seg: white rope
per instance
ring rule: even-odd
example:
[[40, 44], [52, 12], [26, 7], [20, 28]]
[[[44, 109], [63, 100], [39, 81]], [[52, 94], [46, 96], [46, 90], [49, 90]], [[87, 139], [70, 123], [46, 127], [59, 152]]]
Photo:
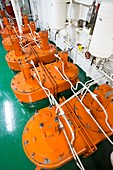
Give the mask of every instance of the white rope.
[[70, 149], [72, 154], [77, 166], [78, 166], [80, 170], [85, 170], [85, 169], [79, 157], [78, 156], [78, 155], [73, 146], [71, 145], [65, 130], [64, 131], [64, 127], [61, 121], [59, 120], [60, 127], [62, 128], [64, 134]]
[[[63, 130], [65, 137], [70, 148], [72, 154], [74, 158], [77, 163], [76, 163], [78, 167], [82, 170], [85, 170], [82, 164], [82, 163], [79, 158], [75, 150], [72, 145], [75, 138], [74, 133], [67, 119], [63, 110], [59, 105], [55, 98], [54, 97], [50, 92], [49, 89], [45, 88], [42, 84], [39, 73], [38, 72], [38, 71], [35, 66], [33, 61], [31, 60], [30, 64], [32, 64], [35, 70], [36, 74], [34, 72], [34, 77], [35, 77], [37, 81], [40, 85], [48, 97], [50, 104], [53, 104], [57, 106], [58, 108], [59, 106], [59, 111], [60, 111], [59, 115], [61, 115], [64, 119], [68, 126], [72, 136], [71, 144], [66, 133], [64, 129]], [[59, 119], [60, 123], [61, 125], [61, 122]], [[36, 75], [37, 73], [37, 77]], [[78, 163], [77, 161], [78, 159]]]
[[[76, 86], [77, 88], [79, 83], [80, 84], [89, 92], [96, 102], [97, 102], [104, 112], [105, 116], [105, 122], [109, 129], [113, 132], [113, 128], [109, 125], [108, 120], [108, 115], [105, 109], [101, 103], [99, 101], [96, 96], [96, 94], [92, 93], [83, 83], [79, 81], [78, 83], [77, 81], [77, 86]], [[76, 89], [72, 84], [66, 75], [64, 71], [64, 64], [62, 61], [62, 66], [63, 76], [59, 69], [55, 66], [56, 69], [65, 81], [69, 82], [69, 83], [71, 87], [72, 92], [76, 95], [74, 96], [77, 96], [75, 92]], [[113, 146], [113, 143], [109, 137], [107, 135], [102, 128], [98, 123], [91, 114], [89, 114], [89, 112], [85, 105], [83, 103], [83, 106], [89, 115], [90, 115], [91, 115], [92, 119], [94, 120], [96, 121], [94, 121], [101, 130], [106, 137]], [[82, 101], [79, 102], [84, 103]], [[59, 58], [58, 55], [57, 58]]]

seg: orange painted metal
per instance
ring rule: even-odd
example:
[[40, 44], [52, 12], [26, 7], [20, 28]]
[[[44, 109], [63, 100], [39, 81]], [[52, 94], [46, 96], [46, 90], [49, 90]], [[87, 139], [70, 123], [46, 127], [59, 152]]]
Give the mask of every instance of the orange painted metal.
[[0, 33], [3, 39], [7, 37], [8, 35], [7, 25], [9, 25], [9, 22], [7, 18], [5, 17], [4, 16], [2, 20], [3, 22], [4, 28], [0, 30]]
[[[23, 15], [23, 24], [22, 28], [23, 34], [25, 34], [30, 33], [30, 29], [28, 25], [29, 23], [28, 16], [27, 15]], [[35, 28], [35, 30], [36, 30], [36, 29]]]
[[40, 48], [43, 50], [48, 50], [49, 49], [48, 38], [48, 32], [47, 31], [43, 31], [39, 33], [40, 38], [42, 43], [40, 44]]
[[[46, 169], [52, 169], [57, 168], [61, 166], [74, 158], [72, 155], [64, 134], [63, 131], [64, 129], [70, 142], [71, 142], [72, 137], [68, 126], [64, 118], [56, 112], [56, 107], [54, 106], [52, 107], [47, 107], [36, 112], [34, 116], [29, 120], [24, 129], [22, 139], [23, 147], [25, 152], [27, 156], [33, 163], [37, 165], [36, 170], [43, 168]], [[82, 105], [79, 100], [75, 97], [62, 106], [62, 108], [69, 123], [74, 133], [75, 137], [72, 146], [76, 151], [78, 155], [83, 154], [85, 158], [93, 153], [97, 150], [96, 145], [100, 142], [105, 139], [105, 137], [98, 127], [91, 118]], [[108, 114], [108, 121], [112, 128], [113, 126], [113, 101], [112, 103], [113, 97], [113, 88], [107, 85], [102, 85], [93, 92], [98, 95], [99, 101], [103, 104]], [[112, 133], [106, 125], [105, 120], [105, 115], [97, 103], [96, 106], [94, 101], [88, 92], [83, 101], [89, 110], [90, 109], [91, 113], [100, 125], [104, 130], [109, 137]], [[65, 101], [64, 97], [59, 100], [60, 104]], [[61, 121], [64, 127], [62, 128], [60, 127], [59, 120]]]
[[[14, 50], [10, 51], [6, 56], [7, 57], [5, 57], [8, 64], [11, 69], [16, 71], [20, 71], [20, 69], [19, 62], [17, 61], [22, 61], [27, 60], [27, 62], [30, 62], [32, 60], [34, 61], [36, 65], [37, 65], [39, 61], [43, 62], [44, 64], [52, 62], [55, 60], [55, 56], [54, 55], [56, 52], [56, 47], [53, 45], [48, 43], [48, 35], [47, 31], [44, 31], [39, 33], [39, 37], [41, 34], [40, 42], [39, 46], [36, 45], [32, 47], [32, 46], [27, 47], [23, 48], [23, 51], [22, 48], [21, 49], [20, 44], [19, 39], [15, 36], [11, 36], [11, 40], [12, 44]], [[33, 45], [34, 45], [35, 41], [32, 41]], [[44, 35], [44, 36], [41, 35], [45, 34]], [[38, 35], [37, 37], [39, 38]], [[46, 38], [46, 42], [45, 40]]]
[[[0, 17], [1, 19], [5, 17], [6, 15], [5, 16], [5, 11], [4, 10], [0, 10]], [[0, 25], [0, 27], [0, 32], [2, 29]]]
[[20, 46], [20, 45], [19, 41], [17, 37], [13, 35], [11, 39], [13, 47], [14, 50], [13, 50], [7, 53], [5, 58], [10, 68], [15, 71], [19, 71], [21, 70], [20, 65], [21, 62], [25, 61], [30, 62], [32, 59], [36, 65], [37, 61], [37, 60], [35, 55], [32, 51], [31, 47], [29, 46], [25, 48], [25, 50], [24, 52]]
[[5, 9], [10, 16], [14, 18], [15, 18], [14, 12], [13, 9], [11, 2], [12, 1], [9, 1], [5, 0], [7, 1], [3, 0], [4, 2]]
[[0, 10], [0, 17], [2, 18], [6, 16], [5, 13], [5, 11], [4, 10]]
[[[14, 36], [12, 36], [13, 34], [12, 35], [7, 37], [2, 40], [2, 43], [5, 49], [5, 50], [9, 52], [9, 51], [14, 50], [12, 43], [12, 42], [11, 38], [12, 40]], [[33, 45], [31, 46], [35, 45], [35, 42], [33, 42], [33, 38], [31, 34], [29, 32], [28, 34], [24, 34], [21, 36], [23, 36], [21, 40], [22, 45], [24, 46], [29, 43], [31, 44], [29, 45]], [[38, 41], [38, 37], [37, 35], [37, 39]], [[12, 30], [12, 27], [11, 28]]]
[[23, 22], [23, 25], [27, 26], [29, 23], [28, 19], [28, 15], [26, 15], [24, 14], [22, 18]]
[[9, 25], [8, 24], [7, 29], [9, 36], [3, 39], [2, 42], [3, 45], [6, 51], [10, 51], [14, 49], [13, 48], [11, 38], [12, 35], [15, 35], [13, 29], [11, 25]]
[[[28, 16], [27, 15], [23, 15], [23, 24], [22, 28], [23, 34], [20, 36], [23, 36], [21, 42], [22, 40], [22, 44], [24, 45], [32, 41], [33, 38], [31, 33], [30, 33], [32, 30], [33, 35], [36, 30], [35, 22], [33, 22], [33, 21], [29, 23], [28, 18]], [[6, 23], [7, 27], [6, 26], [5, 30], [7, 33], [7, 35], [4, 35], [4, 31], [2, 34], [2, 39], [3, 37], [2, 43], [4, 47], [7, 51], [9, 51], [13, 50], [13, 46], [12, 44], [11, 37], [12, 35], [16, 35], [16, 34], [12, 26], [9, 24], [7, 25]], [[17, 25], [15, 25], [15, 29], [18, 35], [19, 35], [18, 29]], [[30, 29], [28, 25], [28, 23], [30, 25]], [[33, 45], [35, 45], [35, 43], [30, 44]], [[8, 19], [6, 18], [5, 18], [6, 20]], [[36, 38], [38, 37], [37, 35]]]
[[[18, 99], [21, 102], [28, 103], [35, 102], [39, 100], [43, 99], [47, 97], [43, 90], [35, 78], [33, 78], [34, 73], [35, 73], [34, 69], [30, 69], [30, 67], [29, 63], [21, 63], [21, 72], [15, 76], [12, 80], [11, 85], [12, 90], [13, 90], [15, 95]], [[44, 66], [41, 62], [37, 68], [37, 72], [38, 71], [42, 82], [45, 87], [49, 89], [51, 93], [55, 96], [59, 93], [70, 88], [70, 87], [69, 83], [62, 79], [61, 75], [58, 72], [55, 68], [54, 66], [55, 66], [59, 67], [60, 63], [60, 61], [58, 61], [53, 63], [45, 65]], [[73, 85], [75, 85], [78, 79], [78, 69], [74, 64], [67, 62], [67, 68], [65, 72], [68, 78], [69, 78]], [[60, 56], [64, 54], [63, 52], [59, 54], [61, 55]], [[66, 55], [68, 55], [67, 51], [66, 53], [65, 51]]]
[[4, 26], [5, 26], [6, 28], [9, 23], [8, 18], [7, 17], [3, 17], [3, 20], [2, 18]]
[[[104, 84], [98, 87], [100, 88], [96, 89], [95, 89], [94, 93], [96, 94], [98, 99], [104, 107], [106, 110], [108, 114], [109, 119], [108, 120], [108, 121], [112, 128], [113, 126], [113, 115], [111, 114], [113, 110], [113, 88], [106, 84]], [[98, 118], [98, 121], [102, 126], [105, 132], [109, 132], [110, 131], [106, 124], [104, 120], [105, 120], [105, 115], [102, 109], [97, 102], [93, 99], [89, 93], [87, 93], [87, 95], [85, 97], [83, 101], [85, 105], [89, 108], [90, 108], [91, 111], [93, 116]], [[99, 132], [99, 129], [97, 128], [95, 128], [94, 123], [92, 125], [90, 122], [88, 126], [91, 127], [92, 130], [96, 132]], [[84, 125], [86, 124], [86, 119], [85, 121], [84, 116], [83, 114], [79, 115], [84, 118], [81, 120]]]
[[32, 29], [32, 33], [33, 35], [36, 30], [36, 26], [35, 22], [31, 21], [30, 23], [31, 31]]
[[15, 36], [14, 35], [12, 39], [11, 40], [13, 45], [14, 53], [15, 51], [15, 56], [18, 56], [16, 57], [21, 56], [23, 55], [23, 52], [20, 45], [18, 38]]
[[[5, 28], [0, 30], [0, 35], [1, 33], [2, 39], [3, 39], [7, 37], [8, 37], [5, 41], [4, 43], [3, 41], [3, 46], [5, 42], [7, 46], [8, 43], [8, 46], [10, 42], [11, 43], [9, 36], [10, 36], [9, 31], [7, 27], [7, 26], [11, 26], [12, 28], [12, 35], [15, 35], [16, 34], [12, 26], [14, 26], [17, 33], [18, 34], [19, 34], [18, 27], [17, 28], [17, 24], [14, 19], [13, 23], [14, 21], [13, 25], [10, 24], [8, 20], [9, 19], [5, 17], [1, 20], [3, 20], [4, 27]], [[22, 29], [23, 34], [27, 34], [31, 32], [32, 30], [32, 32], [36, 31], [35, 21], [34, 23], [33, 21], [29, 23], [28, 17], [27, 15], [23, 15], [22, 18], [23, 22]], [[13, 47], [10, 47], [7, 49], [11, 48]], [[29, 28], [28, 23], [30, 26]], [[31, 26], [31, 30], [30, 28]]]
[[[11, 39], [13, 39], [13, 35], [15, 35], [15, 33], [13, 29], [9, 24], [7, 27], [7, 28], [9, 35], [9, 36], [3, 39], [2, 42], [3, 45], [6, 51], [10, 51], [13, 50], [13, 47]], [[31, 33], [26, 33], [28, 34], [23, 34], [21, 35], [22, 37], [21, 41], [23, 45], [27, 44], [31, 42], [31, 45], [35, 45], [35, 42], [33, 42], [31, 41], [33, 41], [33, 38]], [[34, 22], [30, 22], [30, 25], [32, 32], [36, 31], [35, 23]], [[29, 30], [25, 31], [25, 28], [24, 31], [25, 32], [30, 32], [30, 30], [28, 31]], [[36, 35], [36, 39], [39, 39], [38, 35], [37, 37]]]
[[[4, 39], [9, 36], [10, 36], [9, 29], [7, 28], [14, 26], [17, 31], [17, 25], [15, 21], [12, 22], [14, 23], [10, 23], [7, 17], [5, 17], [1, 20], [3, 21], [4, 28], [0, 30], [0, 33], [2, 37], [2, 39]], [[16, 34], [15, 33], [14, 29], [12, 29], [12, 35]]]
[[57, 49], [56, 49], [55, 45], [51, 44], [48, 43], [48, 31], [41, 31], [40, 33], [39, 31], [40, 43], [38, 47], [37, 45], [33, 46], [33, 48], [34, 50], [39, 59], [39, 61], [43, 62], [45, 64], [55, 61], [55, 57], [54, 54], [55, 54]]

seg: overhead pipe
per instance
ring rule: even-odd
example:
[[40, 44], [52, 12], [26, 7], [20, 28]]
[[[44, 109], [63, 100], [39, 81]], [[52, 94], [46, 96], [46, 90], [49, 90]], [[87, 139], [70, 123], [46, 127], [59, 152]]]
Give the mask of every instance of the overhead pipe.
[[29, 3], [30, 1], [30, 5], [33, 17], [33, 20], [35, 23], [36, 19], [36, 14], [34, 6], [34, 0], [30, 0]]
[[17, 10], [20, 22], [21, 26], [22, 24], [22, 18], [21, 11], [19, 3], [19, 0], [15, 0], [17, 6]]
[[22, 23], [21, 14], [18, 0], [11, 0], [12, 5], [14, 12], [17, 23], [18, 27], [19, 33], [22, 34], [22, 26], [21, 28]]
[[3, 23], [1, 17], [0, 19], [0, 23], [1, 29], [4, 29]]
[[73, 4], [72, 0], [70, 0], [70, 7], [69, 12], [69, 16], [68, 29], [68, 44], [70, 39], [70, 34], [71, 22], [71, 18], [72, 6], [72, 2]]

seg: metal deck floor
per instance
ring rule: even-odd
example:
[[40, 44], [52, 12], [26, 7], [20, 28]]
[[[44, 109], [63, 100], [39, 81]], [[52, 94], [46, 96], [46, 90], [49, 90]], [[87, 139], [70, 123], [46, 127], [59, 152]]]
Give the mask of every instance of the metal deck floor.
[[[14, 74], [8, 67], [8, 66], [5, 60], [5, 56], [6, 52], [3, 47], [1, 41], [1, 37], [0, 40], [0, 170], [35, 170], [35, 166], [26, 156], [23, 150], [22, 145], [22, 136], [23, 130], [25, 125], [29, 119], [34, 113], [36, 109], [39, 109], [43, 107], [48, 105], [48, 102], [45, 100], [34, 107], [33, 108], [21, 105], [16, 98], [13, 93], [10, 86], [11, 79], [13, 78]], [[93, 155], [88, 158], [84, 159], [85, 158], [81, 158], [83, 162], [86, 169], [87, 170], [112, 170], [109, 159], [108, 158], [102, 159], [104, 154], [107, 155], [107, 152], [111, 152], [113, 148], [106, 140], [100, 144], [99, 147], [98, 151], [96, 151]], [[76, 166], [74, 161], [71, 161], [71, 162], [60, 168], [58, 169], [61, 170], [79, 170]], [[80, 75], [80, 79], [84, 80], [85, 82], [85, 76], [81, 71]], [[101, 165], [102, 161], [106, 162], [107, 168], [108, 169], [103, 169], [106, 167]], [[108, 149], [103, 151], [103, 147]]]

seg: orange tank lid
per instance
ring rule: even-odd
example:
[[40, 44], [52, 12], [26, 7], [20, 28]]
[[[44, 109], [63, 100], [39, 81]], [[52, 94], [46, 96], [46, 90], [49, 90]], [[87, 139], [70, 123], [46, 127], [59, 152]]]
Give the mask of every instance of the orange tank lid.
[[[37, 170], [42, 168], [47, 169], [54, 169], [60, 167], [68, 162], [73, 159], [73, 157], [70, 148], [66, 139], [67, 138], [71, 144], [72, 140], [72, 134], [70, 131], [70, 127], [74, 135], [74, 139], [72, 144], [70, 145], [72, 148], [72, 150], [76, 152], [78, 156], [82, 154], [86, 157], [94, 153], [97, 149], [96, 145], [105, 139], [105, 136], [90, 116], [86, 111], [83, 106], [80, 102], [77, 97], [74, 97], [64, 105], [63, 104], [62, 108], [64, 112], [64, 117], [56, 112], [56, 106], [48, 107], [42, 109], [36, 112], [30, 119], [27, 123], [24, 129], [22, 138], [22, 142], [24, 150], [28, 158], [37, 166]], [[111, 127], [113, 127], [113, 105], [112, 100], [113, 94], [110, 93], [108, 85], [103, 85], [94, 91], [95, 94], [98, 94], [98, 98], [105, 108], [107, 112], [108, 116], [108, 121]], [[107, 126], [105, 122], [105, 115], [103, 111], [99, 109], [95, 109], [95, 105], [93, 105], [89, 102], [92, 96], [87, 93], [83, 101], [86, 106], [87, 103], [87, 107], [90, 111], [92, 115], [100, 125], [108, 136], [113, 134]], [[59, 100], [60, 105], [61, 104], [66, 101], [64, 97]], [[104, 96], [107, 95], [107, 98]], [[66, 123], [69, 122], [69, 125]], [[79, 98], [81, 97], [83, 96], [79, 96]], [[104, 103], [107, 102], [107, 106], [106, 103]], [[104, 90], [104, 95], [103, 93]]]

